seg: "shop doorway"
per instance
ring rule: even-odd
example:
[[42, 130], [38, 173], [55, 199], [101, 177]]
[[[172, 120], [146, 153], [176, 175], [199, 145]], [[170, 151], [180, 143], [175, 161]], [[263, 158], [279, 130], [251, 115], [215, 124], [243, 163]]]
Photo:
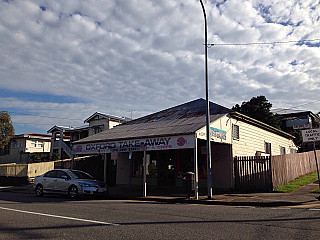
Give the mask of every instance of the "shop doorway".
[[157, 154], [158, 155], [157, 160], [158, 183], [159, 186], [175, 186], [177, 172], [176, 171], [177, 164], [176, 163], [176, 151], [172, 150], [168, 150], [170, 151], [158, 151]]

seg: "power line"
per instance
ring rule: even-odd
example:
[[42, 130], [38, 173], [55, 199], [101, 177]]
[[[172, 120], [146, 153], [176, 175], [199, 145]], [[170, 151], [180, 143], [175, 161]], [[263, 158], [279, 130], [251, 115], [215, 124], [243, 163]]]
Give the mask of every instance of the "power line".
[[67, 120], [76, 121], [83, 121], [79, 119], [66, 118], [60, 117], [54, 117], [39, 115], [29, 114], [25, 113], [9, 112], [9, 114], [14, 113], [12, 114], [19, 115], [24, 115], [28, 116], [41, 117], [53, 119]]
[[40, 125], [47, 126], [53, 126], [53, 124], [36, 123], [32, 122], [34, 123], [29, 123], [19, 122], [13, 121], [14, 124], [27, 125], [32, 125], [36, 126]]
[[291, 41], [283, 41], [265, 42], [260, 42], [242, 43], [221, 43], [207, 44], [208, 47], [219, 46], [240, 46], [257, 45], [268, 45], [281, 44], [296, 43], [300, 43], [302, 44], [308, 42], [320, 41], [320, 39], [305, 39], [307, 40]]
[[318, 102], [320, 101], [320, 99], [318, 100], [317, 100], [305, 103], [300, 105], [294, 106], [290, 108], [286, 108], [273, 111], [273, 112], [277, 113], [278, 112], [289, 110], [293, 110], [302, 106], [308, 105], [313, 103]]

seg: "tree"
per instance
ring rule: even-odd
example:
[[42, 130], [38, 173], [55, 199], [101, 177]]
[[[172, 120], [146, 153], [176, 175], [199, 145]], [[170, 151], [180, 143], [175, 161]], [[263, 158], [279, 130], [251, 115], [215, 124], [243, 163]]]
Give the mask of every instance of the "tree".
[[14, 129], [10, 115], [5, 111], [0, 111], [0, 150], [3, 150], [8, 143], [9, 143], [10, 139], [11, 136], [14, 135]]
[[236, 111], [250, 117], [260, 121], [277, 128], [280, 129], [281, 121], [278, 115], [277, 114], [273, 114], [270, 110], [271, 110], [272, 104], [267, 100], [265, 96], [259, 96], [251, 98], [251, 100], [247, 102], [243, 102], [240, 107], [237, 103], [232, 109], [232, 110]]

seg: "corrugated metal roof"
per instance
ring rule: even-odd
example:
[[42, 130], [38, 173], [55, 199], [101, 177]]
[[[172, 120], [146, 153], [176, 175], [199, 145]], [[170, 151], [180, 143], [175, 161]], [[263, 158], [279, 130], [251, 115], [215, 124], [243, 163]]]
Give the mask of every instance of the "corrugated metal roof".
[[130, 118], [122, 117], [120, 117], [112, 115], [99, 112], [96, 112], [93, 114], [84, 121], [86, 123], [92, 120], [95, 116], [99, 116], [105, 118], [105, 119], [109, 119], [123, 122], [126, 122], [131, 120]]
[[[80, 143], [107, 141], [123, 139], [138, 138], [159, 136], [172, 135], [177, 135], [190, 134], [194, 133], [201, 128], [205, 126], [206, 122], [205, 113], [206, 115], [206, 101], [203, 99], [198, 99], [193, 101], [174, 107], [125, 123], [99, 133], [80, 140], [75, 142], [75, 144]], [[210, 103], [211, 122], [220, 118], [231, 111], [231, 110], [217, 104]]]

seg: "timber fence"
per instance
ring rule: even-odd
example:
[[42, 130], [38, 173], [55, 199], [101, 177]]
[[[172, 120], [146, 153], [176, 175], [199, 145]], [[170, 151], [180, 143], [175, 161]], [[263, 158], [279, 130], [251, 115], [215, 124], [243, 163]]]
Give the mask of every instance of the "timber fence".
[[[276, 156], [272, 156], [271, 158], [272, 178], [273, 188], [276, 188], [280, 186], [284, 185], [298, 177], [317, 171], [316, 167], [315, 156], [313, 151], [308, 152], [292, 154], [289, 154]], [[317, 150], [317, 157], [319, 160], [320, 154], [320, 150]]]
[[[280, 186], [284, 185], [297, 178], [316, 171], [316, 165], [314, 151], [309, 152], [272, 156], [260, 157], [262, 156], [243, 156], [234, 158], [235, 190], [243, 192], [268, 192]], [[317, 150], [318, 160], [320, 157], [320, 150]]]

